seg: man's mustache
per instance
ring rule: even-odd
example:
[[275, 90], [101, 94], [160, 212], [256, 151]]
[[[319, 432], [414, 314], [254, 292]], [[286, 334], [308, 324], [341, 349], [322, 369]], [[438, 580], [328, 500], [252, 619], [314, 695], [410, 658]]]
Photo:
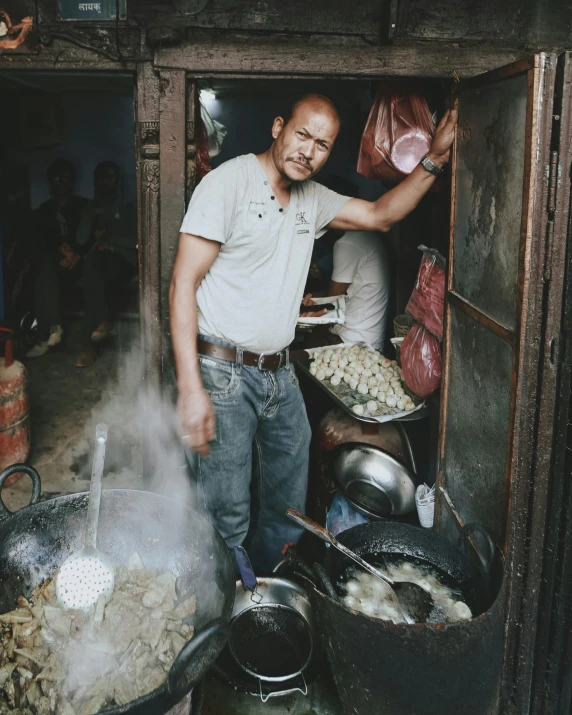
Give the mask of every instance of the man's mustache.
[[299, 157], [292, 157], [288, 160], [301, 164], [311, 171], [312, 167], [310, 163], [303, 158]]

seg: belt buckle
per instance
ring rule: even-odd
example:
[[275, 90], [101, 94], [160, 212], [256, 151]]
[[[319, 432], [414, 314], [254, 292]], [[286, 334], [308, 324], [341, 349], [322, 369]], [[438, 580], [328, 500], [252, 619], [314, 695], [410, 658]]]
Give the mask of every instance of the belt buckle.
[[261, 371], [271, 371], [273, 368], [264, 368], [263, 363], [264, 365], [264, 360], [266, 356], [272, 356], [279, 355], [279, 363], [276, 369], [280, 369], [285, 363], [285, 351], [281, 351], [279, 354], [275, 353], [263, 353], [265, 352], [260, 353], [258, 357], [257, 368]]
[[269, 353], [265, 353], [263, 352], [259, 354], [258, 358], [257, 367], [259, 371], [264, 371], [265, 369], [263, 366], [265, 356], [270, 354]]

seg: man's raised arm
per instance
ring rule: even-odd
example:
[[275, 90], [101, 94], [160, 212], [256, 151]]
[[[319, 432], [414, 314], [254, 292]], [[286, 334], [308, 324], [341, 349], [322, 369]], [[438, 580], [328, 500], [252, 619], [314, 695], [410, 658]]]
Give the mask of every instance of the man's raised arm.
[[[365, 201], [360, 199], [350, 199], [330, 224], [330, 228], [342, 230], [364, 230], [385, 232], [408, 215], [414, 209], [429, 190], [437, 177], [418, 164], [411, 174], [398, 185], [374, 202]], [[448, 160], [455, 133], [457, 111], [447, 111], [438, 126], [429, 152], [427, 156], [439, 168], [443, 167]]]

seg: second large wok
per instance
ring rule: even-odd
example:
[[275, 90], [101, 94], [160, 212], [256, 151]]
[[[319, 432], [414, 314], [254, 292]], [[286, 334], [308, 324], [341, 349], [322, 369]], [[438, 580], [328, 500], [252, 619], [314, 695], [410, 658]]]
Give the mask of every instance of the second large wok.
[[[105, 490], [102, 495], [99, 525], [98, 546], [116, 565], [125, 564], [134, 552], [138, 553], [146, 567], [172, 571], [177, 577], [177, 589], [181, 598], [196, 593], [197, 607], [194, 619], [195, 635], [184, 647], [173, 663], [163, 686], [125, 706], [106, 709], [100, 712], [112, 715], [128, 712], [134, 715], [158, 715], [171, 709], [202, 677], [215, 661], [228, 637], [228, 622], [234, 602], [235, 581], [231, 557], [223, 539], [203, 516], [165, 497], [152, 493], [133, 490]], [[28, 597], [35, 588], [52, 575], [69, 555], [82, 546], [87, 504], [87, 493], [71, 494], [38, 503], [41, 489], [40, 477], [34, 469], [25, 465], [14, 465], [0, 473], [0, 492], [7, 477], [16, 472], [26, 472], [34, 482], [30, 505], [14, 513], [8, 511], [0, 498], [0, 613], [11, 610], [19, 594]]]

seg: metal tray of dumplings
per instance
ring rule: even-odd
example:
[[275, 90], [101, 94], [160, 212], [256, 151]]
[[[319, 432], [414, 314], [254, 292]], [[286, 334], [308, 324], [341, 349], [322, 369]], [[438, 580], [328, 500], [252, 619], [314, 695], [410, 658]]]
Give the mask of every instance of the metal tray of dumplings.
[[[372, 416], [361, 416], [354, 413], [351, 408], [353, 404], [360, 402], [365, 404], [370, 398], [367, 396], [356, 396], [356, 392], [343, 382], [336, 386], [332, 386], [329, 381], [322, 381], [316, 378], [309, 370], [309, 366], [313, 359], [309, 359], [307, 362], [295, 362], [296, 367], [326, 394], [340, 408], [356, 420], [373, 424], [382, 424], [385, 422], [396, 421], [403, 422], [414, 421], [428, 417], [430, 413], [429, 406], [425, 406], [410, 413], [399, 417], [391, 417], [391, 414], [387, 415], [385, 420], [381, 421]], [[341, 346], [333, 344], [332, 348], [337, 348]]]

